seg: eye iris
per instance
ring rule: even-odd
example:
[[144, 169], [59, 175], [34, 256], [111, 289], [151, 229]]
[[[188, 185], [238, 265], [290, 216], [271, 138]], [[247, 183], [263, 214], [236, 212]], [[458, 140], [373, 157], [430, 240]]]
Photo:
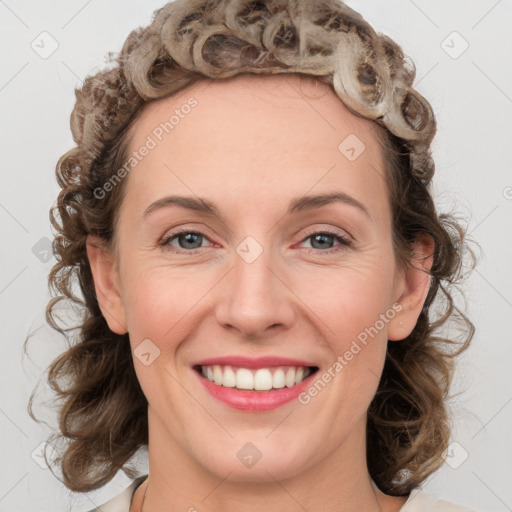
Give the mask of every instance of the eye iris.
[[[201, 246], [201, 237], [202, 235], [195, 233], [187, 233], [183, 235], [180, 235], [178, 238], [180, 247], [185, 248], [197, 248]], [[185, 239], [185, 245], [183, 245], [181, 241], [183, 241], [181, 240]], [[196, 245], [199, 240], [199, 244], [194, 246], [193, 244], [196, 243]], [[192, 244], [192, 246], [190, 245], [188, 244]]]
[[[330, 239], [332, 243], [334, 237], [332, 235], [322, 234], [317, 234], [312, 237], [312, 246], [315, 248], [324, 248], [326, 247], [325, 243], [326, 239]], [[323, 246], [321, 243], [320, 247], [316, 247], [314, 246], [314, 242], [318, 240], [320, 240], [324, 242]]]

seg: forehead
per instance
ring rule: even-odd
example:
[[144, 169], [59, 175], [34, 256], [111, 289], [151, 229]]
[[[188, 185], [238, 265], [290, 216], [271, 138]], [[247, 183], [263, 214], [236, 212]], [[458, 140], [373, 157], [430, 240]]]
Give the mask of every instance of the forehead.
[[171, 97], [154, 101], [146, 105], [132, 128], [129, 154], [140, 151], [143, 146], [152, 146], [129, 175], [127, 197], [140, 204], [140, 209], [166, 193], [182, 193], [224, 201], [230, 194], [245, 195], [258, 202], [276, 200], [284, 193], [293, 196], [306, 194], [310, 190], [316, 193], [339, 189], [357, 197], [375, 211], [376, 215], [384, 215], [387, 210], [387, 196], [384, 179], [384, 160], [378, 138], [379, 127], [372, 121], [352, 114], [330, 87], [313, 79], [287, 74], [288, 75], [256, 76], [243, 75], [220, 81], [202, 80]]

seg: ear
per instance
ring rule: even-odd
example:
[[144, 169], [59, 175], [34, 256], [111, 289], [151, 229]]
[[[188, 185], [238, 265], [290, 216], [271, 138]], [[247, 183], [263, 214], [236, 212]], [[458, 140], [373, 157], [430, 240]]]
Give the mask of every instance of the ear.
[[89, 234], [86, 241], [87, 252], [95, 287], [96, 295], [101, 311], [109, 326], [112, 331], [118, 334], [124, 334], [127, 332], [126, 323], [126, 319], [120, 291], [118, 272], [115, 260], [115, 255], [105, 247], [105, 243], [98, 237]]
[[410, 263], [402, 274], [399, 279], [398, 298], [402, 308], [389, 322], [387, 332], [389, 340], [400, 340], [404, 339], [411, 333], [415, 326], [424, 304], [430, 287], [431, 281], [429, 272], [433, 263], [434, 241], [432, 237], [426, 233], [422, 233], [411, 246], [412, 254]]

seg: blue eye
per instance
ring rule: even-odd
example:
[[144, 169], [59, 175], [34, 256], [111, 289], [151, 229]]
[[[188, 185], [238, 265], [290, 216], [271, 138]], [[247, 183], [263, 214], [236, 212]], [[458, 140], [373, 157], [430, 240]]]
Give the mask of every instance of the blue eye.
[[[337, 233], [330, 232], [324, 231], [316, 232], [307, 236], [303, 241], [303, 242], [310, 239], [312, 240], [311, 244], [313, 250], [324, 252], [332, 252], [332, 250], [339, 250], [332, 247], [332, 244], [337, 240], [341, 246], [349, 247], [351, 243], [348, 239], [341, 235]], [[314, 244], [317, 244], [316, 248]]]
[[193, 249], [185, 252], [190, 252], [201, 247], [203, 238], [207, 239], [205, 235], [199, 232], [192, 231], [188, 231], [184, 230], [174, 234], [163, 240], [159, 245], [166, 247], [170, 246], [177, 247], [171, 244], [172, 241], [177, 240], [179, 245], [179, 249]]
[[[163, 240], [159, 245], [173, 252], [180, 252], [180, 249], [189, 253], [193, 253], [200, 249], [205, 247], [201, 244], [205, 240], [209, 240], [203, 233], [195, 231], [183, 230], [173, 234]], [[333, 247], [334, 242], [338, 240], [339, 246], [350, 247], [352, 242], [338, 233], [323, 231], [319, 231], [311, 234], [304, 238], [301, 243], [303, 243], [307, 240], [312, 239], [312, 248], [305, 248], [310, 252], [330, 253], [341, 249]], [[171, 242], [178, 241], [178, 247]]]

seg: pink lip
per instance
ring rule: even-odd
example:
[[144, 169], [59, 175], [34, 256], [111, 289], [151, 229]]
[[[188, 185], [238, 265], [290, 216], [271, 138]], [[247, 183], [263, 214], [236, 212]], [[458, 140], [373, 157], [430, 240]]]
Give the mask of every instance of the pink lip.
[[208, 366], [215, 365], [228, 365], [245, 368], [264, 368], [282, 366], [318, 366], [313, 363], [302, 360], [270, 356], [255, 358], [251, 358], [240, 356], [227, 356], [225, 357], [210, 358], [196, 362], [194, 365]]
[[236, 409], [248, 412], [259, 412], [268, 411], [279, 407], [293, 400], [310, 385], [310, 380], [315, 374], [310, 375], [298, 385], [288, 388], [283, 388], [270, 391], [248, 391], [216, 385], [208, 379], [201, 376], [196, 372], [197, 376], [210, 394], [215, 398]]
[[259, 412], [268, 411], [279, 407], [297, 398], [300, 393], [306, 390], [315, 374], [311, 374], [298, 385], [288, 388], [283, 388], [270, 391], [249, 391], [217, 385], [195, 372], [203, 385], [212, 396], [217, 399], [236, 409], [248, 412]]
[[[233, 408], [248, 412], [261, 412], [275, 409], [297, 398], [300, 393], [306, 390], [315, 374], [311, 374], [298, 385], [267, 391], [249, 391], [217, 385], [204, 377], [199, 372], [194, 371], [201, 383], [212, 396]], [[316, 366], [305, 361], [276, 357], [263, 357], [254, 359], [243, 357], [232, 356], [228, 357], [206, 359], [198, 362], [193, 366], [214, 365], [228, 365], [246, 368], [266, 368], [276, 366]]]

